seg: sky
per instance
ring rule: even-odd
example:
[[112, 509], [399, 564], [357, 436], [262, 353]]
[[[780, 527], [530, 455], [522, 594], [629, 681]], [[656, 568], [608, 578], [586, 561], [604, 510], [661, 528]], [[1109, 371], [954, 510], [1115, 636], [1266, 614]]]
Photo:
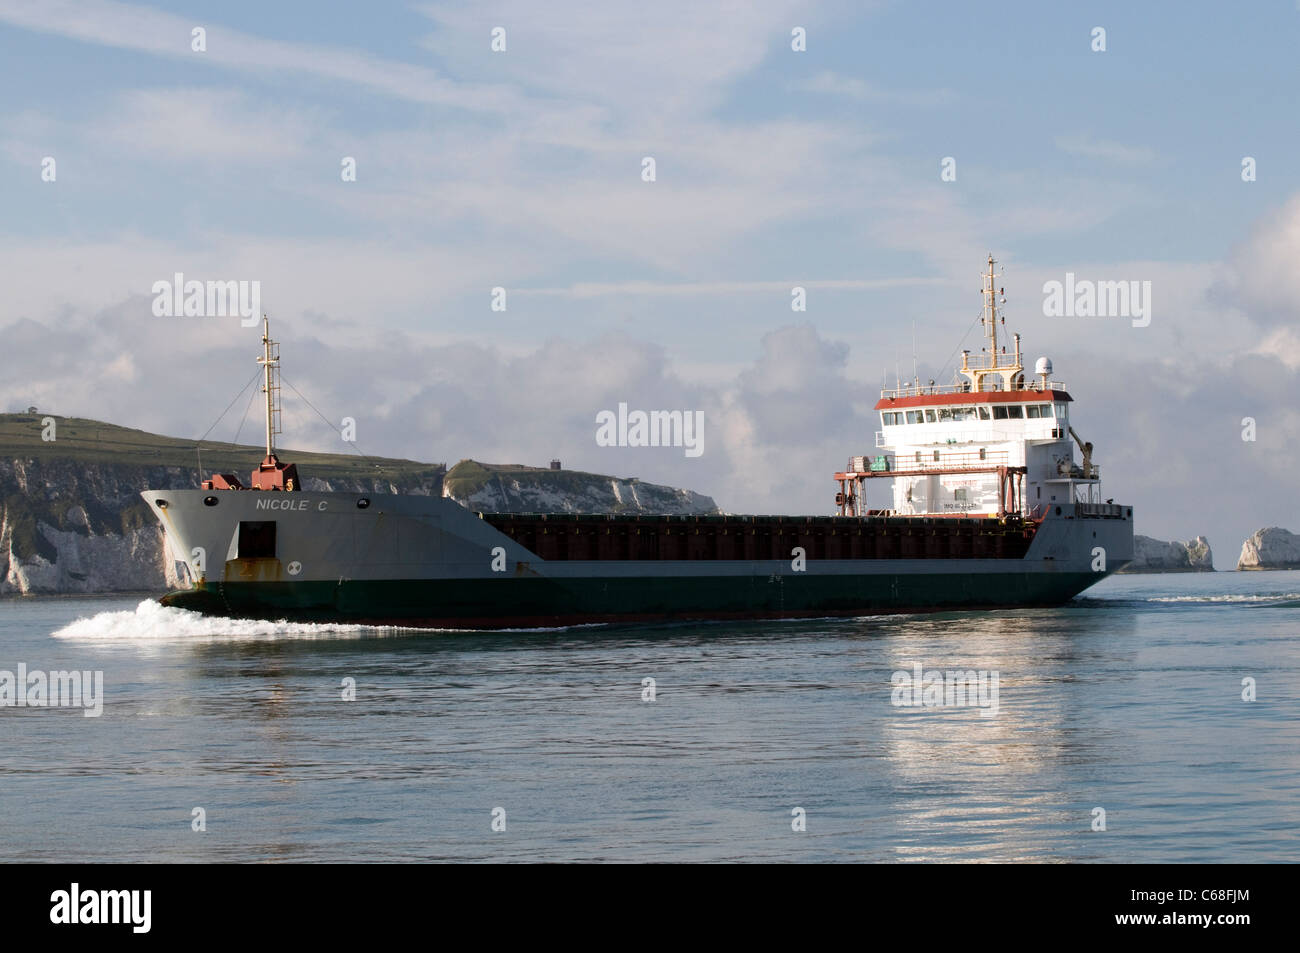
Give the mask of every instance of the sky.
[[[1300, 530], [1295, 494], [1300, 433], [1300, 125], [1295, 122], [1300, 15], [1295, 0], [1249, 4], [700, 2], [168, 3], [0, 0], [0, 410], [85, 416], [180, 437], [256, 441], [261, 425], [243, 399], [217, 420], [255, 371], [261, 331], [232, 316], [158, 315], [158, 281], [255, 281], [283, 353], [285, 446], [442, 462], [547, 463], [706, 492], [727, 512], [829, 513], [846, 458], [874, 451], [878, 391], [897, 376], [950, 381], [960, 347], [979, 347], [980, 273], [990, 252], [1001, 263], [1008, 329], [1021, 332], [1028, 360], [1046, 354], [1075, 401], [1070, 422], [1094, 447], [1105, 497], [1133, 505], [1138, 533], [1169, 540], [1208, 535], [1218, 568], [1233, 568], [1243, 539], [1265, 525]], [[596, 415], [619, 407], [702, 412], [704, 451], [598, 445]], [[1150, 282], [1151, 319], [1046, 314], [1045, 284], [1077, 280]], [[341, 441], [343, 418], [355, 420], [355, 444]]]

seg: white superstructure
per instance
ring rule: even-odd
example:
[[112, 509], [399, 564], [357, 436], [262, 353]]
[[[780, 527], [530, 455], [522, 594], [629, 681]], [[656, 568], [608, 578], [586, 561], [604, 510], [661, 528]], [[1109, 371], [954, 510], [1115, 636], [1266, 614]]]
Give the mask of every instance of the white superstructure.
[[[981, 319], [987, 343], [978, 357], [964, 350], [956, 384], [922, 384], [918, 381], [884, 390], [876, 407], [881, 429], [876, 432], [875, 453], [852, 458], [848, 470], [835, 474], [841, 488], [836, 500], [842, 514], [864, 515], [861, 487], [867, 478], [893, 480], [892, 512], [907, 515], [1018, 515], [1038, 518], [1056, 503], [1101, 503], [1099, 470], [1092, 460], [1092, 445], [1081, 440], [1070, 426], [1069, 407], [1072, 400], [1061, 382], [1049, 380], [1053, 364], [1045, 357], [1035, 363], [1035, 379], [1025, 380], [1019, 334], [1013, 336], [1013, 353], [998, 344], [999, 324], [1006, 324], [996, 304], [1001, 291], [995, 287], [994, 260], [990, 255], [984, 281], [985, 310]], [[1076, 443], [1082, 459], [1074, 459]]]

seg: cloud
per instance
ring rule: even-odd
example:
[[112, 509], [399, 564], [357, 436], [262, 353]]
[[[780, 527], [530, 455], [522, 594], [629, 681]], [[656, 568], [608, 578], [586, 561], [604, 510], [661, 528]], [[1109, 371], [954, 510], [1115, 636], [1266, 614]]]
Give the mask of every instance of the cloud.
[[[661, 0], [651, 5], [568, 3], [537, 4], [528, 0], [502, 0], [490, 6], [463, 0], [419, 8], [437, 28], [420, 42], [454, 73], [467, 76], [486, 69], [503, 81], [533, 88], [548, 96], [603, 106], [626, 128], [638, 127], [656, 136], [684, 116], [708, 115], [722, 100], [732, 80], [756, 68], [777, 44], [788, 45], [791, 17], [798, 11], [806, 21], [807, 6], [795, 0], [768, 0], [760, 5], [733, 0], [704, 4], [686, 0]], [[497, 26], [506, 30], [507, 52], [489, 53], [490, 31]]]
[[[453, 246], [411, 246], [402, 242], [355, 241], [345, 237], [306, 239], [248, 237], [210, 232], [193, 248], [127, 233], [99, 242], [0, 240], [0, 251], [14, 277], [6, 296], [6, 312], [40, 319], [67, 307], [86, 313], [109, 307], [128, 307], [144, 321], [154, 321], [150, 308], [153, 284], [181, 272], [189, 279], [261, 281], [262, 302], [281, 318], [314, 312], [346, 320], [352, 326], [375, 327], [378, 314], [431, 314], [449, 295], [479, 293], [486, 313], [491, 286], [498, 284], [499, 264]], [[521, 249], [513, 262], [514, 273], [528, 274], [530, 257]]]
[[[557, 337], [516, 356], [470, 341], [443, 343], [430, 336], [395, 334], [341, 341], [326, 329], [285, 322], [271, 330], [283, 343], [285, 447], [338, 451], [341, 440], [298, 395], [302, 394], [330, 420], [357, 419], [357, 447], [369, 454], [451, 462], [469, 456], [493, 462], [544, 462], [558, 455], [571, 468], [633, 476], [713, 493], [729, 509], [826, 511], [824, 475], [841, 462], [845, 433], [871, 432], [871, 421], [854, 407], [862, 390], [845, 376], [846, 345], [822, 337], [811, 325], [784, 327], [763, 337], [759, 358], [730, 381], [708, 386], [683, 380], [664, 348], [617, 331], [582, 340]], [[97, 418], [183, 437], [201, 435], [253, 374], [258, 331], [217, 319], [166, 319], [143, 334], [135, 301], [96, 313], [71, 313], [50, 324], [24, 320], [0, 329], [10, 349], [0, 384], [0, 407], [13, 412], [34, 403], [51, 414]], [[603, 448], [595, 445], [596, 414], [624, 402], [634, 408], [704, 411], [705, 455], [689, 459], [677, 448]], [[213, 442], [233, 440], [245, 403], [238, 404], [212, 435]], [[773, 494], [773, 487], [807, 483], [793, 495]]]
[[114, 150], [192, 166], [195, 162], [225, 165], [237, 161], [271, 164], [304, 156], [320, 122], [305, 111], [259, 104], [243, 91], [199, 88], [158, 88], [127, 91], [119, 95], [111, 107], [111, 118], [99, 118], [85, 132], [85, 140], [109, 144]]
[[1057, 136], [1054, 141], [1057, 148], [1068, 154], [1127, 164], [1143, 164], [1155, 161], [1157, 156], [1153, 150], [1145, 147], [1135, 147], [1109, 140], [1099, 139], [1084, 135]]
[[784, 291], [787, 295], [795, 285], [807, 289], [836, 290], [866, 290], [899, 288], [943, 284], [943, 279], [920, 277], [899, 277], [879, 279], [808, 279], [794, 278], [784, 281], [657, 282], [653, 281], [581, 282], [564, 287], [548, 288], [519, 288], [517, 294], [582, 298], [589, 298], [610, 296], [639, 296], [664, 297], [714, 295], [765, 294]]
[[1217, 300], [1226, 305], [1234, 305], [1249, 310], [1265, 326], [1300, 324], [1300, 270], [1295, 266], [1300, 257], [1300, 193], [1255, 224], [1245, 239], [1232, 249], [1228, 259], [1230, 268], [1222, 277], [1215, 290]]
[[[1108, 352], [1072, 355], [1085, 372], [1066, 381], [1077, 403], [1071, 408], [1071, 422], [1084, 439], [1095, 441], [1105, 496], [1134, 506], [1137, 532], [1163, 539], [1187, 539], [1199, 534], [1209, 535], [1219, 569], [1234, 567], [1242, 541], [1257, 529], [1271, 524], [1297, 528], [1294, 500], [1276, 489], [1294, 484], [1294, 447], [1300, 439], [1300, 410], [1294, 407], [1293, 395], [1300, 390], [1300, 369], [1272, 355], [1235, 355], [1224, 368], [1207, 361], [1175, 364], [1123, 357]], [[1243, 418], [1256, 419], [1257, 440], [1242, 441]]]
[[[0, 22], [38, 32], [63, 36], [84, 43], [136, 51], [164, 57], [186, 59], [191, 63], [264, 76], [289, 73], [364, 87], [377, 93], [408, 101], [476, 112], [501, 113], [521, 110], [521, 100], [509, 90], [491, 85], [453, 82], [431, 68], [377, 58], [343, 48], [300, 44], [268, 39], [220, 26], [202, 17], [188, 17], [164, 13], [144, 6], [101, 0], [0, 0]], [[191, 47], [191, 30], [200, 25], [207, 31], [206, 52], [194, 52]]]
[[859, 78], [846, 76], [829, 71], [822, 71], [807, 79], [793, 83], [791, 88], [799, 91], [841, 97], [861, 102], [921, 107], [946, 105], [956, 100], [955, 93], [946, 89], [924, 90], [900, 90], [883, 88]]

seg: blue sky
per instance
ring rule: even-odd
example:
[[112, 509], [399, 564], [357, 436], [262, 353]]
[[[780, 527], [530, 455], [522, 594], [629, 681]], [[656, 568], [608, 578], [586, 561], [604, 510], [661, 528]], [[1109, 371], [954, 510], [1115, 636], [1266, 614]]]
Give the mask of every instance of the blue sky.
[[[158, 4], [0, 1], [0, 251], [8, 265], [0, 325], [13, 360], [0, 372], [0, 407], [41, 406], [185, 436], [200, 434], [249, 375], [256, 334], [230, 319], [156, 319], [150, 286], [178, 271], [199, 279], [257, 279], [285, 346], [285, 374], [333, 417], [355, 416], [365, 452], [429, 459], [540, 462], [561, 455], [567, 465], [693, 487], [730, 510], [821, 512], [829, 509], [829, 473], [873, 442], [872, 404], [883, 374], [911, 367], [913, 328], [921, 377], [949, 378], [948, 359], [979, 312], [979, 273], [990, 250], [1004, 263], [1008, 323], [1023, 333], [1030, 356], [1048, 352], [1079, 403], [1072, 418], [1097, 445], [1107, 493], [1138, 506], [1140, 531], [1166, 538], [1210, 531], [1220, 565], [1230, 565], [1244, 535], [1265, 524], [1300, 525], [1285, 492], [1257, 492], [1206, 515], [1206, 485], [1266, 488], [1294, 484], [1300, 288], [1295, 64], [1300, 25], [1296, 4], [1141, 4], [699, 3]], [[594, 445], [594, 413], [618, 404], [705, 410], [709, 450], [701, 457]], [[1044, 317], [1041, 286], [1065, 275], [1153, 282], [1153, 323]], [[287, 443], [321, 449], [338, 443], [312, 412], [286, 403]], [[1260, 420], [1257, 443], [1239, 440], [1244, 415]], [[808, 311], [790, 311], [791, 286], [808, 288]], [[508, 311], [489, 310], [492, 287], [508, 289]], [[341, 157], [356, 157], [357, 182], [340, 180]], [[507, 51], [491, 52], [490, 30], [505, 27]], [[1257, 181], [1241, 181], [1242, 157], [1257, 159]], [[957, 181], [939, 180], [945, 156], [956, 158]], [[645, 155], [656, 157], [657, 181], [639, 177]], [[57, 181], [41, 181], [43, 157], [56, 158]], [[190, 49], [194, 26], [207, 30], [207, 51]], [[808, 49], [791, 50], [791, 29], [802, 26]], [[1096, 26], [1106, 29], [1106, 51], [1091, 49]]]

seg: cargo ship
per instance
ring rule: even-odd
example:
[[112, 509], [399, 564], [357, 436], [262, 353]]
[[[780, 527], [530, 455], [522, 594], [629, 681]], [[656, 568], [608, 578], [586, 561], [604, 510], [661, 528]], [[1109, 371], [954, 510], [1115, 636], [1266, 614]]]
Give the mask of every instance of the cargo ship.
[[[1070, 422], [1071, 398], [1044, 357], [1026, 377], [1018, 333], [1008, 354], [993, 256], [982, 278], [984, 345], [978, 356], [965, 349], [951, 385], [915, 380], [881, 391], [874, 446], [849, 458], [845, 469], [835, 473], [834, 515], [591, 515], [475, 512], [447, 497], [305, 491], [295, 465], [277, 457], [279, 349], [264, 317], [262, 354], [266, 452], [246, 486], [234, 474], [214, 474], [196, 490], [143, 491], [193, 586], [161, 597], [164, 604], [221, 616], [415, 627], [489, 629], [648, 621], [859, 616], [881, 613], [1060, 605], [1133, 559], [1133, 508], [1101, 498], [1100, 470]], [[888, 508], [867, 508], [864, 490], [884, 479]]]

